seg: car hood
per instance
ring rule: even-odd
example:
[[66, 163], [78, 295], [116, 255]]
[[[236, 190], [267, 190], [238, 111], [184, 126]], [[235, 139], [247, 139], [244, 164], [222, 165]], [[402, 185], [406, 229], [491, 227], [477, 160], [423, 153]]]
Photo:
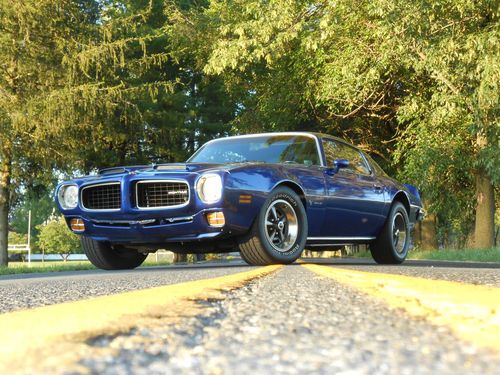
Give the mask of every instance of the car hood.
[[128, 166], [108, 168], [99, 170], [98, 175], [102, 176], [106, 176], [120, 174], [139, 174], [144, 173], [151, 174], [149, 173], [176, 172], [202, 172], [206, 170], [221, 168], [227, 165], [204, 163], [169, 163], [167, 164], [156, 164], [150, 165]]
[[143, 175], [148, 176], [155, 175], [170, 174], [174, 173], [178, 174], [187, 173], [202, 173], [213, 170], [224, 170], [228, 171], [235, 168], [239, 168], [250, 165], [261, 164], [263, 163], [247, 162], [249, 163], [220, 164], [210, 163], [174, 163], [162, 164], [144, 165], [124, 166], [108, 168], [99, 170], [97, 174], [88, 175], [74, 178], [74, 180], [98, 180], [109, 177], [117, 177], [123, 175]]

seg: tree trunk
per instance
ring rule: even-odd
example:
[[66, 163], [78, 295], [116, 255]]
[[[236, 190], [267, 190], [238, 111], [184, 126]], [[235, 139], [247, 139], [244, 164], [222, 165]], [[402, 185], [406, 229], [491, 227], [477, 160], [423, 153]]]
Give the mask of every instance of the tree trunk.
[[422, 250], [433, 250], [438, 248], [438, 243], [436, 233], [436, 214], [428, 214], [421, 223], [421, 241], [420, 243]]
[[[476, 212], [474, 238], [474, 246], [476, 249], [491, 248], [494, 244], [495, 221], [494, 217], [495, 213], [495, 209], [494, 190], [491, 179], [488, 175], [485, 169], [479, 166], [475, 173], [476, 195]], [[488, 141], [485, 135], [479, 132], [476, 139], [476, 144], [478, 152], [487, 147]]]
[[8, 217], [10, 201], [10, 186], [11, 164], [11, 154], [9, 145], [4, 145], [5, 148], [3, 153], [3, 157], [0, 163], [0, 266], [8, 266]]
[[490, 178], [483, 169], [481, 169], [476, 172], [476, 215], [474, 237], [474, 247], [478, 249], [489, 248], [494, 247], [494, 239], [495, 231], [494, 216], [495, 206], [494, 189]]
[[[421, 250], [433, 250], [438, 248], [438, 244], [436, 231], [437, 225], [437, 216], [434, 214], [427, 214], [424, 219], [424, 220], [418, 223], [415, 230], [415, 241]], [[424, 199], [423, 203], [424, 207], [428, 207], [427, 203]]]

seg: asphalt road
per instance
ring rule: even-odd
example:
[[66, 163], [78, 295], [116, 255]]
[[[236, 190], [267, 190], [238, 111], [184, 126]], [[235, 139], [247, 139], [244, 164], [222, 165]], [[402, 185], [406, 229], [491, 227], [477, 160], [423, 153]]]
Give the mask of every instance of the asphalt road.
[[114, 294], [127, 291], [180, 283], [188, 281], [211, 278], [245, 271], [254, 268], [240, 262], [231, 264], [227, 263], [215, 264], [206, 263], [194, 265], [156, 267], [141, 268], [129, 271], [103, 271], [99, 270], [60, 272], [33, 274], [23, 274], [0, 276], [0, 313], [77, 300], [99, 296]]
[[433, 279], [440, 280], [444, 280], [491, 286], [500, 287], [500, 263], [461, 262], [449, 261], [406, 260], [402, 265], [378, 265], [372, 259], [366, 258], [344, 258], [340, 259], [305, 259], [305, 261], [312, 263], [368, 272], [374, 272], [395, 274]]
[[[402, 310], [391, 308], [379, 300], [330, 279], [321, 277], [299, 265], [285, 266], [276, 273], [249, 283], [244, 287], [228, 293], [222, 301], [200, 302], [204, 308], [196, 317], [186, 318], [174, 326], [162, 324], [161, 320], [153, 327], [138, 327], [124, 335], [102, 336], [87, 342], [90, 347], [112, 348], [112, 354], [87, 356], [79, 362], [92, 374], [143, 374], [190, 373], [199, 374], [266, 373], [297, 374], [301, 373], [388, 374], [500, 374], [500, 350], [481, 348], [457, 338], [448, 327], [434, 325], [423, 319], [411, 317]], [[119, 272], [84, 271], [52, 275], [0, 278], [0, 297], [2, 312], [141, 288], [232, 274], [250, 269], [240, 263], [233, 264], [166, 267]], [[486, 264], [410, 261], [401, 266], [377, 266], [368, 260], [313, 260], [324, 265], [373, 272], [390, 273], [495, 286], [499, 286], [500, 264]]]

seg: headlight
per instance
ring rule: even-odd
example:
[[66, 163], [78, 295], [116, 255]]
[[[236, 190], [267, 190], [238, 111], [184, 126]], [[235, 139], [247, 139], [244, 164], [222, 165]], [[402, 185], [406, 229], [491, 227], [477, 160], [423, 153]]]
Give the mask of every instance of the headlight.
[[207, 174], [200, 177], [197, 183], [196, 189], [199, 197], [205, 203], [214, 203], [220, 200], [222, 196], [222, 180], [220, 176], [216, 174]]
[[78, 187], [75, 185], [64, 185], [59, 188], [58, 195], [58, 199], [60, 206], [64, 209], [73, 209], [77, 207], [78, 201]]

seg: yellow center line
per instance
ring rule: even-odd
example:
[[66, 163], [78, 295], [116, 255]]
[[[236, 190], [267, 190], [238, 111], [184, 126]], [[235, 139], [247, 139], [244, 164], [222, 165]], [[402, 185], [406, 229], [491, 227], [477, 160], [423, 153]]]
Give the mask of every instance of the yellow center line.
[[0, 373], [29, 373], [31, 368], [38, 372], [43, 368], [48, 369], [56, 367], [60, 373], [76, 362], [85, 350], [84, 340], [104, 334], [111, 335], [127, 331], [138, 325], [146, 325], [164, 317], [166, 324], [172, 324], [184, 317], [194, 316], [200, 312], [200, 307], [195, 300], [224, 297], [221, 292], [241, 287], [250, 280], [267, 275], [278, 270], [281, 266], [275, 265], [225, 276], [133, 291], [112, 295], [12, 312], [0, 314]]
[[448, 326], [459, 337], [480, 346], [500, 350], [500, 288], [440, 280], [435, 280], [391, 274], [357, 271], [318, 265], [300, 263], [306, 268], [322, 276], [330, 278], [352, 287], [384, 301], [390, 306], [403, 309], [412, 316], [423, 317], [435, 324]]

